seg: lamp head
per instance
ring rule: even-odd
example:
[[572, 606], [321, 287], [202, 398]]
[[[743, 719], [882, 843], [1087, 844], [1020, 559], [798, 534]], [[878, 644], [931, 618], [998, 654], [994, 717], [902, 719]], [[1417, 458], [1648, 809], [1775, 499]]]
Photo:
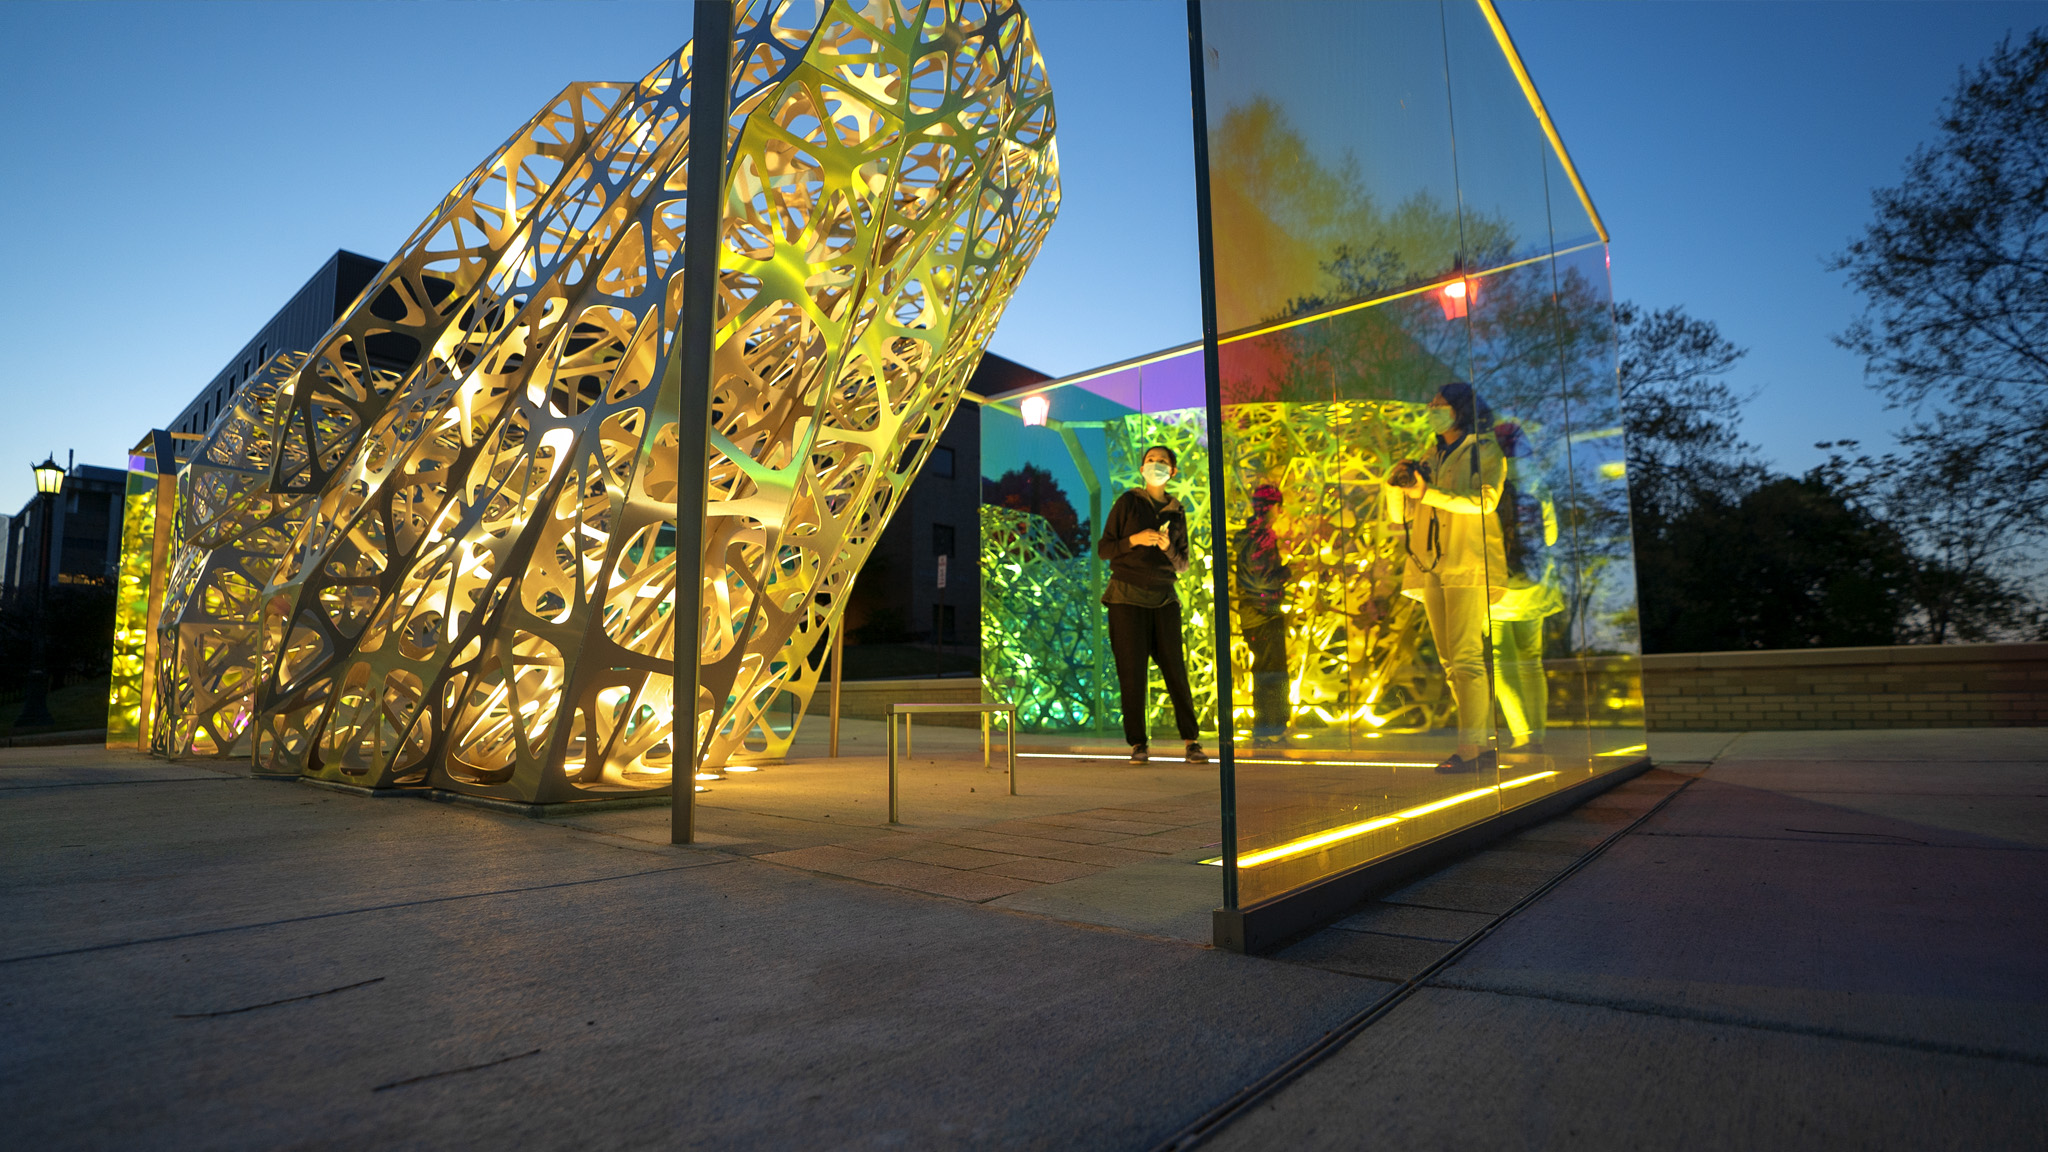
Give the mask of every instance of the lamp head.
[[1045, 426], [1049, 415], [1049, 398], [1042, 393], [1023, 398], [1020, 402], [1019, 407], [1022, 421], [1025, 426]]
[[37, 490], [41, 494], [57, 495], [61, 492], [65, 474], [64, 468], [56, 464], [52, 456], [43, 462], [33, 466]]

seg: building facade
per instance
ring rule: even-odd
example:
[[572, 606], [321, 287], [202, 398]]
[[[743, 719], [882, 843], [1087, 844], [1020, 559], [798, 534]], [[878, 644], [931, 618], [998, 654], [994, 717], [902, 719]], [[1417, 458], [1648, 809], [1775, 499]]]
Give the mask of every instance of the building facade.
[[[980, 404], [968, 403], [957, 408], [925, 465], [895, 511], [856, 582], [847, 620], [848, 645], [856, 649], [905, 644], [936, 649], [930, 662], [911, 657], [900, 667], [886, 661], [864, 660], [858, 650], [848, 658], [851, 676], [958, 672], [966, 675], [979, 667], [981, 593], [979, 511], [982, 500]], [[1015, 391], [1052, 379], [1043, 373], [993, 353], [985, 353], [967, 389], [980, 397]], [[939, 584], [942, 559], [946, 580]]]
[[250, 378], [274, 353], [305, 350], [314, 346], [384, 266], [384, 261], [338, 249], [268, 322], [194, 396], [167, 427], [174, 432], [202, 435]]
[[[124, 471], [99, 466], [73, 464], [52, 507], [50, 545], [48, 558], [50, 584], [105, 584], [111, 582], [119, 561], [126, 480]], [[33, 588], [37, 580], [37, 566], [42, 560], [42, 497], [34, 496], [15, 515], [5, 520], [4, 584], [9, 592]]]

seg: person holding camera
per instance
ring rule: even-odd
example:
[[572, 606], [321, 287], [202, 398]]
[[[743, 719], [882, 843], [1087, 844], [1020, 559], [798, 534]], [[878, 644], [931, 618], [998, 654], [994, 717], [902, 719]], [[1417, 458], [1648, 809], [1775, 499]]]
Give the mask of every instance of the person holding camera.
[[1156, 663], [1170, 698], [1180, 739], [1185, 742], [1187, 763], [1205, 763], [1185, 662], [1180, 605], [1175, 588], [1177, 577], [1189, 567], [1185, 508], [1165, 491], [1167, 482], [1177, 474], [1177, 454], [1162, 444], [1148, 447], [1141, 460], [1142, 487], [1124, 492], [1109, 510], [1097, 548], [1098, 556], [1110, 562], [1112, 574], [1101, 600], [1108, 612], [1109, 639], [1118, 677], [1123, 728], [1134, 765], [1148, 762], [1148, 665]]
[[1505, 593], [1506, 567], [1503, 537], [1494, 518], [1505, 480], [1505, 458], [1491, 428], [1493, 415], [1468, 382], [1455, 381], [1442, 385], [1425, 410], [1433, 434], [1418, 459], [1401, 460], [1388, 474], [1388, 518], [1401, 525], [1405, 555], [1402, 594], [1422, 602], [1431, 635], [1447, 677], [1457, 717], [1457, 747], [1436, 769], [1447, 774], [1497, 769], [1496, 753], [1484, 748], [1493, 710], [1487, 666], [1489, 604]]

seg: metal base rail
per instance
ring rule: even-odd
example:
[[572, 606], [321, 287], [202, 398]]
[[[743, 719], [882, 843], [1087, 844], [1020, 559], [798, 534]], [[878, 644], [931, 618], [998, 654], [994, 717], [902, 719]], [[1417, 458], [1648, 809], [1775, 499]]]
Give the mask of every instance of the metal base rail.
[[982, 713], [984, 767], [990, 767], [990, 722], [996, 713], [1008, 716], [1005, 724], [1008, 795], [1017, 796], [1015, 774], [1017, 760], [1016, 745], [1017, 706], [1013, 703], [889, 703], [885, 709], [888, 780], [888, 824], [899, 824], [898, 781], [899, 764], [897, 720], [900, 716], [903, 723], [902, 746], [904, 754], [910, 754], [912, 716], [922, 713]]

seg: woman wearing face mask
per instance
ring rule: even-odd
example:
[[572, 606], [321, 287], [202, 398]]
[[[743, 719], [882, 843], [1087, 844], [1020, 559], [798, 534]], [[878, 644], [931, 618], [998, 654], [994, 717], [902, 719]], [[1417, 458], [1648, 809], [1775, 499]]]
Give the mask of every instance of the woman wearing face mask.
[[1404, 461], [1389, 474], [1389, 519], [1401, 525], [1406, 557], [1402, 593], [1423, 603], [1431, 635], [1448, 680], [1457, 715], [1457, 748], [1436, 770], [1449, 773], [1495, 770], [1496, 753], [1481, 748], [1490, 727], [1493, 707], [1486, 667], [1489, 604], [1504, 594], [1507, 575], [1502, 533], [1493, 519], [1505, 480], [1505, 458], [1491, 429], [1493, 417], [1469, 383], [1456, 381], [1443, 385], [1425, 409], [1433, 433], [1420, 461]]
[[1181, 634], [1181, 608], [1175, 589], [1176, 577], [1188, 567], [1186, 513], [1179, 501], [1166, 493], [1166, 485], [1177, 473], [1177, 457], [1170, 448], [1158, 444], [1147, 449], [1140, 464], [1143, 486], [1120, 495], [1105, 519], [1104, 532], [1097, 546], [1098, 557], [1110, 561], [1112, 575], [1101, 601], [1107, 606], [1109, 637], [1117, 671], [1124, 731], [1134, 765], [1148, 760], [1147, 697], [1148, 663], [1156, 663], [1166, 686], [1188, 763], [1200, 763], [1208, 759], [1199, 745], [1194, 706], [1188, 682]]

